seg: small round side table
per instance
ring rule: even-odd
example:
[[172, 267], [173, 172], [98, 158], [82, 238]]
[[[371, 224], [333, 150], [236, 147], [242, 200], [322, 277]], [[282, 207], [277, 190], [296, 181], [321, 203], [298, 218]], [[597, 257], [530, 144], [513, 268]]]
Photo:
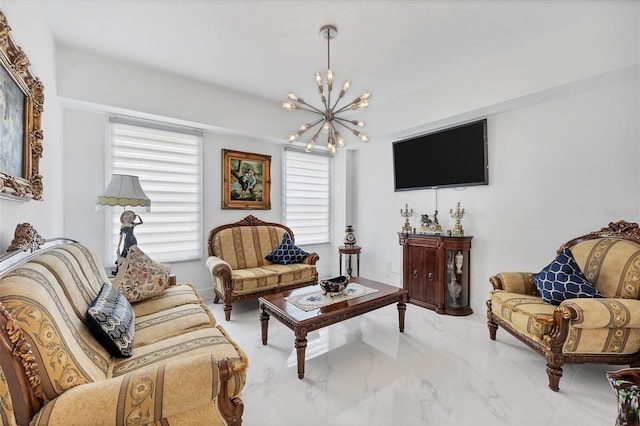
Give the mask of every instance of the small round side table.
[[340, 275], [342, 275], [342, 268], [343, 264], [342, 259], [343, 254], [347, 255], [346, 262], [346, 269], [347, 275], [352, 276], [353, 269], [352, 268], [352, 255], [356, 255], [356, 275], [354, 276], [359, 276], [360, 254], [361, 250], [360, 246], [355, 245], [353, 246], [338, 246], [339, 254], [339, 267]]

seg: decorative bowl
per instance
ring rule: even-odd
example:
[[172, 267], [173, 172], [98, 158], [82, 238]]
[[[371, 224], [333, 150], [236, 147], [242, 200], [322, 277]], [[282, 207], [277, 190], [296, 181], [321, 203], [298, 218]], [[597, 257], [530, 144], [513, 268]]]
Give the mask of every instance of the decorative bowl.
[[332, 296], [339, 294], [346, 295], [346, 289], [349, 282], [348, 277], [344, 276], [340, 276], [325, 280], [319, 280], [318, 283], [323, 290], [325, 295], [328, 294]]

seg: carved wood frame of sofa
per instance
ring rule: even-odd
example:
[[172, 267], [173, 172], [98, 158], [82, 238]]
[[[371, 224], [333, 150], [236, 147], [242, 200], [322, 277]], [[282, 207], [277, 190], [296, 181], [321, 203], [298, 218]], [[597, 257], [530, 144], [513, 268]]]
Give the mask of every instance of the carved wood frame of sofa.
[[493, 287], [486, 305], [490, 339], [495, 340], [498, 327], [503, 328], [531, 348], [545, 357], [550, 388], [554, 391], [559, 391], [559, 381], [562, 375], [562, 365], [566, 363], [588, 363], [627, 364], [633, 367], [640, 367], [640, 282], [640, 230], [637, 224], [620, 220], [601, 229], [568, 241], [559, 248], [558, 253], [568, 247], [586, 277], [605, 297], [569, 299], [556, 306], [542, 300], [534, 282], [533, 273], [523, 272], [500, 273], [489, 278]]
[[261, 296], [315, 284], [318, 280], [318, 274], [315, 266], [320, 257], [314, 252], [299, 263], [284, 265], [274, 264], [264, 258], [279, 246], [284, 234], [288, 233], [291, 239], [295, 243], [294, 234], [290, 228], [282, 224], [262, 221], [250, 214], [240, 221], [219, 226], [211, 230], [208, 235], [208, 256], [206, 267], [211, 271], [215, 294], [214, 303], [223, 300], [226, 322], [231, 319], [232, 302], [250, 299], [256, 299]]

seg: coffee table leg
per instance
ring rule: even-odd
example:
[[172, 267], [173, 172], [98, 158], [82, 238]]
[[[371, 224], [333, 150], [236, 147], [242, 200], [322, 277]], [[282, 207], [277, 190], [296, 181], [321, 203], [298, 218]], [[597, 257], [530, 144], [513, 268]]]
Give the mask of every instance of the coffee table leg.
[[406, 309], [406, 305], [404, 301], [400, 301], [397, 305], [399, 317], [399, 328], [400, 332], [404, 332], [405, 315]]
[[262, 338], [262, 344], [265, 345], [267, 344], [268, 330], [268, 323], [270, 316], [266, 311], [262, 305], [262, 310], [259, 317], [261, 322]]
[[298, 375], [299, 379], [304, 379], [305, 363], [305, 353], [307, 345], [306, 330], [295, 330], [296, 337], [295, 342], [295, 346], [297, 353], [297, 363]]

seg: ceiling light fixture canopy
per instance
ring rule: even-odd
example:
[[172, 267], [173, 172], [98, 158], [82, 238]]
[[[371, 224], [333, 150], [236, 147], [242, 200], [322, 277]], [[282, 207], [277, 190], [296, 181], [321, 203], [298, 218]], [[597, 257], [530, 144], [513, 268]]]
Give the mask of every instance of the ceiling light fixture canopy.
[[315, 72], [315, 79], [317, 83], [322, 106], [320, 109], [309, 104], [299, 97], [292, 93], [288, 93], [288, 99], [281, 104], [284, 110], [303, 110], [315, 113], [320, 116], [316, 121], [302, 125], [297, 132], [290, 135], [288, 139], [289, 143], [293, 142], [308, 130], [319, 126], [311, 138], [306, 144], [305, 151], [310, 152], [315, 144], [322, 129], [327, 135], [327, 149], [335, 156], [338, 147], [344, 147], [345, 143], [338, 129], [338, 125], [351, 132], [365, 143], [369, 141], [368, 137], [355, 128], [366, 126], [362, 121], [346, 119], [338, 115], [347, 111], [363, 109], [368, 106], [371, 93], [366, 92], [349, 103], [338, 108], [338, 104], [343, 98], [350, 85], [350, 80], [345, 81], [334, 103], [332, 104], [332, 92], [335, 75], [330, 66], [330, 41], [337, 36], [337, 28], [332, 25], [324, 25], [320, 30], [321, 36], [327, 40], [327, 69], [326, 78], [324, 82], [320, 71]]

